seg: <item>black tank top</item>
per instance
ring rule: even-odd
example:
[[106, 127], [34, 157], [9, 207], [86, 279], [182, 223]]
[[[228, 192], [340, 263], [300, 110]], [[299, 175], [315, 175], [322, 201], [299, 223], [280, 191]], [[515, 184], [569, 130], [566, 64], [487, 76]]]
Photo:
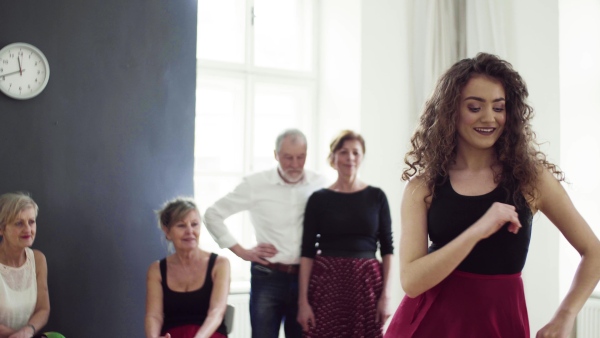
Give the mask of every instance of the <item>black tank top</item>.
[[[432, 243], [429, 249], [429, 253], [436, 251], [451, 241], [482, 217], [494, 202], [516, 205], [513, 200], [513, 192], [498, 185], [494, 190], [486, 194], [478, 196], [463, 196], [455, 192], [451, 185], [450, 180], [446, 178], [446, 182], [437, 185], [428, 213], [428, 229], [429, 237]], [[502, 274], [514, 274], [522, 271], [526, 260], [531, 234], [532, 214], [522, 195], [518, 195], [523, 199], [521, 204], [525, 207], [516, 208], [522, 227], [516, 235], [507, 231], [507, 224], [489, 237], [480, 241], [457, 268], [457, 270], [473, 273], [489, 275]]]
[[[218, 255], [211, 252], [203, 286], [196, 290], [188, 292], [179, 292], [169, 289], [167, 283], [167, 269], [166, 258], [160, 261], [160, 268], [162, 280], [164, 320], [161, 335], [164, 335], [169, 329], [184, 325], [192, 324], [201, 326], [206, 319], [210, 303], [210, 299], [213, 287], [213, 283], [211, 273]], [[217, 331], [223, 335], [227, 335], [225, 326], [222, 322]]]

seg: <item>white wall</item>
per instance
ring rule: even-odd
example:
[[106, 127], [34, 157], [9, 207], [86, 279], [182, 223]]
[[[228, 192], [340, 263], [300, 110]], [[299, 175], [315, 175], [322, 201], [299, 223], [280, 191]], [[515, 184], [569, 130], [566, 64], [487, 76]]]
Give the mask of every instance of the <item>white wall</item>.
[[[538, 141], [543, 142], [542, 149], [554, 163], [560, 164], [560, 156], [559, 61], [558, 0], [511, 0], [507, 7], [507, 39], [508, 59], [527, 82], [530, 95], [529, 103], [533, 106], [536, 113], [532, 127], [537, 134]], [[550, 320], [558, 306], [560, 297], [559, 286], [559, 233], [544, 215], [539, 214], [534, 217], [532, 237], [528, 258], [523, 275], [532, 335]]]
[[329, 152], [329, 145], [331, 141], [341, 130], [346, 129], [360, 131], [360, 109], [361, 95], [360, 91], [361, 63], [361, 22], [360, 17], [361, 5], [360, 0], [328, 0], [317, 2], [320, 7], [319, 33], [319, 87], [318, 146], [315, 148], [318, 152], [317, 168], [333, 180], [336, 176], [335, 171], [330, 168], [326, 158]]
[[[596, 131], [600, 118], [600, 107], [596, 102], [600, 89], [600, 67], [597, 61], [600, 57], [600, 40], [597, 35], [600, 30], [600, 0], [559, 0], [560, 18], [560, 72], [561, 82], [560, 86], [561, 98], [561, 140], [562, 168], [566, 173], [569, 184], [565, 186], [578, 210], [596, 233], [600, 234], [600, 198], [598, 194], [600, 187], [600, 177], [597, 172], [600, 165], [600, 134]], [[579, 253], [562, 237], [560, 243], [560, 287], [561, 295], [566, 294], [580, 259]]]
[[392, 303], [392, 312], [396, 309], [403, 295], [399, 279], [398, 242], [400, 229], [399, 224], [400, 217], [399, 208], [402, 191], [404, 184], [401, 180], [401, 172], [404, 166], [403, 159], [409, 144], [409, 139], [415, 124], [417, 114], [412, 97], [409, 68], [411, 63], [409, 48], [409, 33], [411, 19], [408, 1], [381, 0], [362, 0], [361, 97], [361, 129], [367, 144], [366, 158], [362, 172], [364, 180], [373, 185], [381, 187], [387, 195], [391, 210], [394, 236], [395, 254], [391, 273], [393, 286]]
[[352, 129], [362, 133], [366, 142], [366, 155], [361, 170], [361, 178], [366, 182], [383, 189], [388, 198], [392, 215], [392, 229], [394, 234], [395, 254], [391, 274], [393, 286], [391, 310], [395, 311], [403, 295], [399, 280], [398, 244], [399, 236], [399, 206], [404, 183], [400, 180], [404, 154], [408, 148], [408, 141], [418, 115], [414, 107], [409, 77], [410, 56], [407, 52], [409, 47], [410, 9], [407, 1], [383, 0], [330, 0], [321, 2], [320, 40], [319, 135], [318, 169], [335, 179], [335, 173], [325, 161], [330, 140], [342, 129]]
[[399, 224], [399, 208], [403, 185], [400, 178], [409, 138], [418, 114], [414, 109], [409, 78], [408, 30], [410, 26], [408, 2], [389, 0], [327, 0], [319, 3], [321, 7], [320, 30], [320, 51], [319, 124], [318, 169], [335, 179], [335, 172], [329, 168], [325, 159], [331, 139], [342, 129], [352, 129], [362, 133], [366, 142], [366, 156], [361, 169], [361, 177], [365, 182], [382, 188], [387, 195], [391, 210], [396, 254], [393, 264], [392, 278], [393, 286], [391, 310], [395, 311], [403, 295], [399, 280], [398, 246]]

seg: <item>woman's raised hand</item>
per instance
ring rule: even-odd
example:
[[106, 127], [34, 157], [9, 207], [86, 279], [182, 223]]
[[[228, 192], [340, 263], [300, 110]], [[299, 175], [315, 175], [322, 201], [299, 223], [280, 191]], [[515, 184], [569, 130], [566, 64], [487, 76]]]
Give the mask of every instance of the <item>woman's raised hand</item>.
[[515, 206], [503, 203], [495, 202], [487, 211], [473, 226], [476, 229], [480, 231], [481, 240], [488, 237], [495, 233], [506, 224], [508, 223], [507, 230], [512, 233], [517, 234], [519, 230], [522, 226], [519, 221]]

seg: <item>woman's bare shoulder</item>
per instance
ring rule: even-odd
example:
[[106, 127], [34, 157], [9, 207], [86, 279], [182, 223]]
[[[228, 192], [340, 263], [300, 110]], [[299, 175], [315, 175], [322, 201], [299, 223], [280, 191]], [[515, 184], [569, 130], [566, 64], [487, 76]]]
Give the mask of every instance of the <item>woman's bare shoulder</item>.
[[224, 268], [228, 269], [230, 265], [229, 259], [227, 257], [220, 255], [216, 257], [215, 264], [215, 268], [219, 267], [220, 268]]
[[405, 194], [410, 194], [416, 197], [424, 198], [426, 196], [430, 195], [430, 190], [425, 179], [421, 176], [414, 176], [406, 183], [405, 188]]

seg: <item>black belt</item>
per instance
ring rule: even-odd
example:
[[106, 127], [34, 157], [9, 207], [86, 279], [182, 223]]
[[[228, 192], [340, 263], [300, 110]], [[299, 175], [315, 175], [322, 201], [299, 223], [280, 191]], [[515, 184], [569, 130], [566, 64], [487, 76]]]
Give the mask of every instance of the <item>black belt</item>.
[[376, 258], [375, 251], [349, 251], [343, 250], [325, 249], [321, 250], [321, 255], [327, 257], [333, 257], [356, 258], [361, 258], [372, 259]]

